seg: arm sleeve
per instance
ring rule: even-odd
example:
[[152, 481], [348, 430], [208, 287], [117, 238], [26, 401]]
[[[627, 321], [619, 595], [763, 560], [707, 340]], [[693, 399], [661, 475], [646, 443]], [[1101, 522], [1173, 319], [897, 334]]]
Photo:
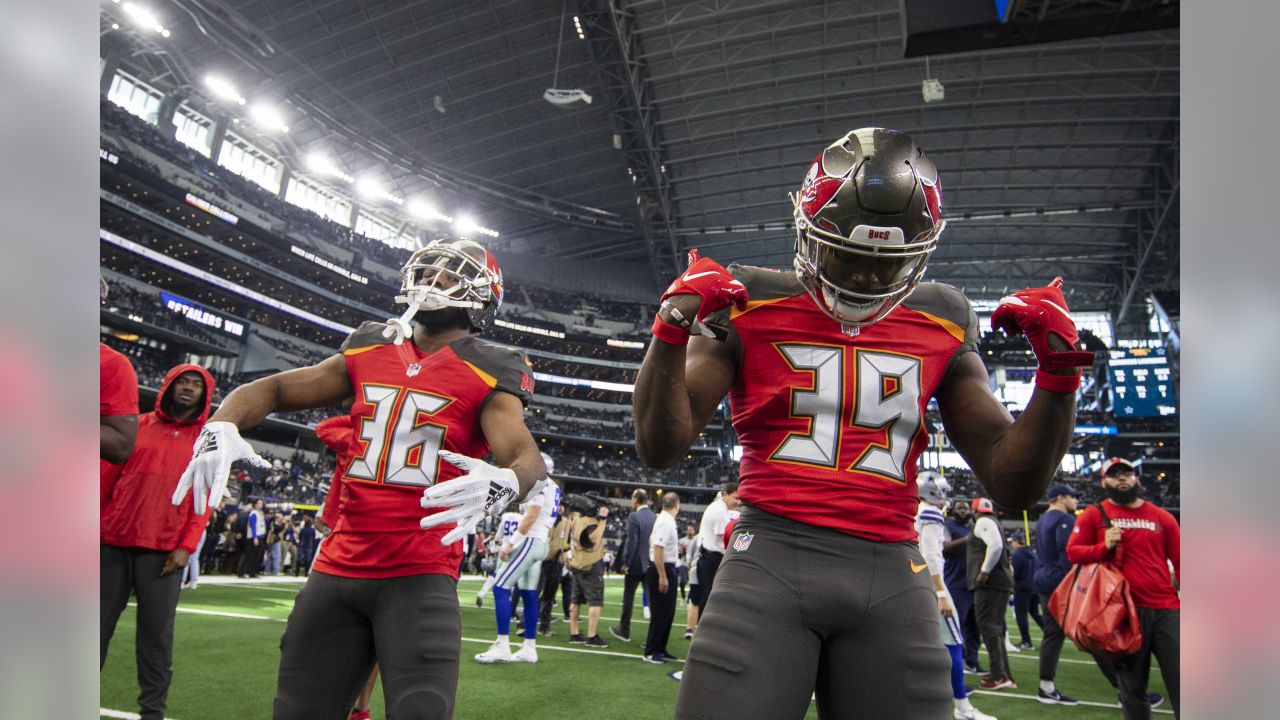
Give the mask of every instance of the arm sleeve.
[[1000, 559], [1003, 548], [1003, 538], [999, 528], [993, 520], [975, 524], [974, 534], [978, 535], [987, 546], [981, 568], [982, 572], [987, 573], [994, 569]]
[[249, 515], [247, 528], [246, 539], [251, 540], [257, 537], [256, 516], [251, 512]]
[[1067, 558], [1072, 563], [1094, 563], [1102, 561], [1110, 552], [1104, 541], [1097, 532], [1098, 512], [1095, 507], [1091, 506], [1077, 519], [1067, 546]]
[[1064, 519], [1059, 522], [1055, 529], [1055, 547], [1058, 552], [1058, 557], [1051, 559], [1055, 562], [1066, 554], [1066, 548], [1072, 536], [1072, 531], [1076, 522], [1075, 518], [1068, 515]]
[[139, 391], [136, 373], [131, 363], [126, 356], [117, 354], [109, 356], [108, 361], [100, 365], [100, 416], [138, 415], [139, 411]]
[[639, 567], [643, 564], [639, 555], [648, 548], [641, 548], [639, 524], [633, 512], [627, 519], [624, 546], [625, 551], [622, 555], [622, 564], [632, 567]]
[[1166, 513], [1164, 517], [1165, 531], [1165, 549], [1168, 559], [1172, 562], [1175, 576], [1180, 587], [1181, 584], [1180, 561], [1180, 527], [1174, 517], [1170, 514]]
[[[197, 515], [191, 505], [186, 505], [188, 516], [188, 520], [179, 539], [178, 547], [186, 551], [190, 554], [194, 554], [198, 545], [200, 538], [206, 527], [212, 511], [212, 506], [206, 506], [205, 512]], [[198, 562], [194, 557], [191, 561]]]
[[930, 574], [940, 576], [944, 574], [944, 567], [942, 550], [943, 540], [943, 528], [939, 523], [930, 522], [924, 523], [920, 531], [919, 543], [922, 554]]
[[343, 483], [343, 469], [340, 464], [335, 470], [329, 489], [322, 503], [320, 514], [321, 520], [332, 532], [338, 520], [339, 508], [339, 500], [341, 496], [341, 490]]

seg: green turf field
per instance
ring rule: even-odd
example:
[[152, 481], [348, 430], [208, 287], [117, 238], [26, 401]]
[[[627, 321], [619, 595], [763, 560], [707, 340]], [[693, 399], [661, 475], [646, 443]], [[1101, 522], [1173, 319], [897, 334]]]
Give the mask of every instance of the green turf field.
[[[640, 720], [670, 718], [679, 684], [667, 675], [681, 668], [680, 662], [659, 666], [643, 662], [640, 655], [647, 624], [636, 610], [630, 644], [607, 635], [620, 611], [622, 580], [611, 578], [606, 584], [606, 600], [600, 633], [611, 644], [607, 650], [595, 651], [568, 644], [567, 623], [552, 624], [555, 637], [539, 638], [539, 663], [481, 666], [470, 657], [487, 648], [495, 634], [491, 596], [482, 610], [473, 603], [480, 580], [465, 577], [459, 585], [463, 614], [463, 652], [456, 718], [468, 719], [589, 717], [593, 720]], [[174, 675], [167, 715], [178, 720], [210, 720], [268, 718], [275, 686], [279, 640], [299, 583], [263, 581], [255, 584], [221, 585], [203, 581], [197, 590], [182, 592], [175, 629]], [[1023, 718], [1068, 718], [1078, 720], [1122, 717], [1115, 695], [1092, 661], [1068, 643], [1063, 652], [1057, 679], [1059, 688], [1083, 702], [1075, 707], [1047, 706], [1034, 701], [1038, 671], [1036, 652], [1009, 653], [1018, 689], [989, 693], [978, 691], [970, 697], [977, 707], [1004, 720]], [[134, 658], [134, 612], [130, 607], [121, 618], [99, 683], [104, 717], [126, 717], [137, 712]], [[684, 605], [679, 606], [669, 648], [673, 655], [684, 658], [690, 641], [683, 640]], [[380, 688], [374, 692], [373, 718], [383, 718]], [[1166, 692], [1158, 671], [1153, 667], [1152, 691]], [[1156, 711], [1157, 717], [1172, 716], [1168, 701]], [[1040, 643], [1039, 631], [1032, 624], [1033, 642]], [[971, 687], [978, 685], [976, 676], [966, 676]], [[587, 692], [569, 689], [583, 686], [595, 688]], [[818, 717], [812, 708], [806, 718]], [[1016, 628], [1010, 612], [1009, 628]]]

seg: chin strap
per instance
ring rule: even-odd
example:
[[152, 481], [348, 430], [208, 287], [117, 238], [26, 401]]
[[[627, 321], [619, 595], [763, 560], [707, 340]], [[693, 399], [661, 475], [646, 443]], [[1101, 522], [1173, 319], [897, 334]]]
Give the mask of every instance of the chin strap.
[[386, 328], [383, 332], [384, 337], [393, 339], [393, 344], [400, 345], [407, 339], [411, 337], [413, 331], [409, 322], [417, 313], [420, 307], [420, 303], [407, 301], [407, 307], [405, 311], [400, 317], [388, 319]]

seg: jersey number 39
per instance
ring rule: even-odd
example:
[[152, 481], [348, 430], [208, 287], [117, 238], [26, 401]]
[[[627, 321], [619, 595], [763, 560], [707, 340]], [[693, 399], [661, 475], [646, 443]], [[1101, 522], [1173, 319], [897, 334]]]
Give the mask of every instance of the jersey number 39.
[[[847, 469], [876, 475], [898, 482], [906, 482], [906, 461], [915, 437], [921, 426], [921, 360], [913, 356], [859, 349], [853, 349], [854, 367], [845, 372], [846, 348], [823, 345], [781, 344], [776, 346], [793, 371], [810, 373], [812, 380], [811, 389], [791, 388], [791, 415], [809, 420], [808, 433], [790, 432], [769, 459], [836, 468], [842, 443], [854, 442], [859, 446], [857, 457]], [[847, 425], [842, 426], [842, 418], [846, 417], [846, 402], [854, 403]], [[845, 387], [846, 375], [850, 376], [855, 387], [849, 393]]]

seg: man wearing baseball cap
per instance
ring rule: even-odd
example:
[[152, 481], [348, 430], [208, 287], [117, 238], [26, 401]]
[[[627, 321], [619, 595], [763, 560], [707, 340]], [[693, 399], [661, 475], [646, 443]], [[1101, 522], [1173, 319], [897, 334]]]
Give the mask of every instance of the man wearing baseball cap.
[[[1175, 576], [1180, 577], [1180, 529], [1173, 515], [1141, 498], [1141, 485], [1134, 462], [1111, 457], [1102, 464], [1101, 486], [1106, 499], [1084, 511], [1077, 520], [1067, 547], [1068, 559], [1073, 563], [1092, 563], [1109, 560], [1115, 563], [1127, 580], [1134, 603], [1138, 609], [1143, 638], [1142, 646], [1137, 653], [1115, 659], [1114, 664], [1125, 720], [1148, 720], [1151, 716], [1151, 703], [1147, 691], [1152, 655], [1158, 660], [1175, 714], [1179, 715], [1180, 665], [1180, 603], [1178, 591], [1168, 569], [1171, 562]], [[1106, 528], [1100, 507], [1104, 510], [1112, 526]]]
[[977, 518], [967, 548], [968, 587], [974, 591], [974, 612], [981, 636], [988, 652], [990, 674], [982, 678], [980, 687], [986, 691], [1017, 687], [1011, 676], [1005, 642], [1005, 613], [1014, 588], [1010, 557], [996, 514], [994, 503], [989, 498], [979, 497], [973, 500], [971, 506]]
[[[1071, 564], [1067, 557], [1067, 545], [1075, 524], [1078, 492], [1067, 484], [1057, 483], [1049, 487], [1047, 494], [1049, 509], [1038, 519], [1035, 531], [1035, 547], [1037, 562], [1032, 584], [1040, 598], [1043, 607], [1047, 609], [1049, 598], [1070, 570]], [[1050, 611], [1044, 612], [1043, 634], [1039, 657], [1040, 686], [1037, 693], [1037, 701], [1047, 704], [1077, 705], [1079, 701], [1060, 692], [1055, 685], [1056, 672], [1065, 635]]]

